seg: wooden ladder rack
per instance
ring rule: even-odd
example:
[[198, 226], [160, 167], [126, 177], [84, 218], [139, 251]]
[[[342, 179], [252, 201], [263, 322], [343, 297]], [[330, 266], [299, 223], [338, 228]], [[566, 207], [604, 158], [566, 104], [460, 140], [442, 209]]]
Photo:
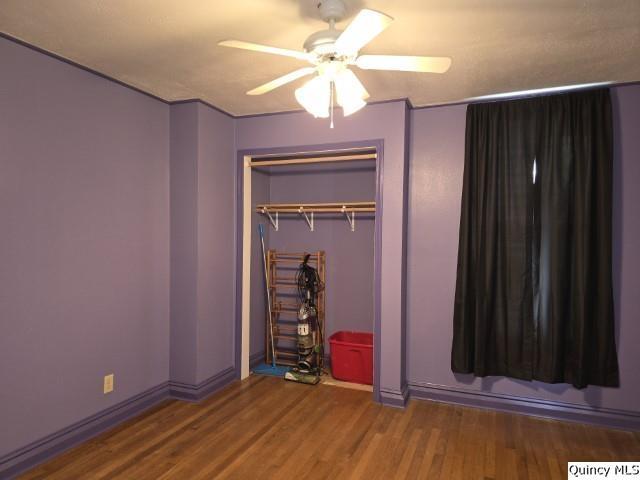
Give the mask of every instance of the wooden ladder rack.
[[[276, 365], [296, 366], [297, 355], [297, 314], [300, 307], [295, 280], [295, 274], [298, 266], [304, 259], [305, 253], [288, 253], [269, 250], [267, 254], [267, 272], [270, 288], [272, 324], [273, 330], [269, 330], [269, 317], [266, 317], [267, 323], [265, 339], [266, 345], [266, 363], [271, 365], [271, 334], [274, 340]], [[326, 260], [324, 251], [318, 251], [310, 254], [309, 264], [317, 269], [321, 282], [325, 283]], [[324, 343], [325, 321], [325, 292], [323, 288], [318, 294], [317, 305], [318, 319], [323, 345]], [[324, 356], [318, 353], [317, 363], [322, 369], [324, 365]]]

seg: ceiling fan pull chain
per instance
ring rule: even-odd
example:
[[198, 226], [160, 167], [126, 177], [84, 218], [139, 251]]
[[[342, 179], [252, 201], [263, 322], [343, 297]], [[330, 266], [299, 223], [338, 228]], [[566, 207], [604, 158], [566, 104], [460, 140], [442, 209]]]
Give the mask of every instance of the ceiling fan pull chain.
[[333, 129], [334, 127], [334, 123], [333, 119], [334, 115], [334, 98], [333, 100], [334, 94], [334, 83], [332, 80], [330, 83], [330, 114], [331, 118], [330, 123], [330, 128]]

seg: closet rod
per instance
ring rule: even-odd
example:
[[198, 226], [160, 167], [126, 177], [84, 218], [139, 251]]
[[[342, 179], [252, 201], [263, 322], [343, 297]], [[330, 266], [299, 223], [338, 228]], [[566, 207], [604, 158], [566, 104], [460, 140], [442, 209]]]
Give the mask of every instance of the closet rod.
[[378, 157], [376, 153], [369, 153], [365, 154], [342, 155], [336, 156], [315, 157], [295, 158], [289, 158], [281, 160], [251, 160], [247, 165], [252, 168], [256, 167], [275, 166], [302, 164], [327, 163], [330, 162], [355, 161], [362, 160], [374, 160]]
[[[375, 207], [357, 207], [353, 208], [349, 207], [345, 209], [339, 208], [321, 208], [313, 207], [311, 208], [303, 208], [302, 212], [311, 213], [349, 213], [353, 212], [360, 213], [371, 213], [375, 212]], [[267, 207], [266, 209], [260, 208], [256, 208], [256, 213], [261, 213], [265, 210], [271, 213], [302, 213], [298, 208], [277, 208]]]
[[341, 202], [319, 203], [281, 203], [259, 204], [255, 207], [258, 209], [266, 208], [270, 210], [282, 208], [293, 208], [297, 209], [302, 206], [304, 209], [315, 208], [342, 208], [343, 205], [348, 209], [355, 207], [375, 207], [375, 201], [363, 201], [361, 202]]

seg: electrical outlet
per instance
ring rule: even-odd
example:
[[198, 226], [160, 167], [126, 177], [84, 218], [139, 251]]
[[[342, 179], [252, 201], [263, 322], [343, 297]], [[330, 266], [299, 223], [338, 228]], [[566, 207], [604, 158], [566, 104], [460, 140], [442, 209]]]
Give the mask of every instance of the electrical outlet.
[[114, 388], [114, 374], [109, 374], [104, 376], [103, 390], [104, 394], [106, 394], [112, 392]]

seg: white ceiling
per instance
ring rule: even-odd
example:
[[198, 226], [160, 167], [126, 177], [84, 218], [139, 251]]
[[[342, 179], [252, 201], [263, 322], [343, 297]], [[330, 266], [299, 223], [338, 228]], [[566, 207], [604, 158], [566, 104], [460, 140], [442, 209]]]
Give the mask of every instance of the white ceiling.
[[[308, 35], [327, 26], [317, 17], [314, 0], [0, 0], [0, 31], [168, 100], [199, 98], [235, 115], [300, 109], [292, 93], [304, 79], [259, 97], [248, 97], [245, 91], [305, 65], [294, 59], [215, 46], [222, 39], [237, 39], [299, 50]], [[597, 82], [626, 82], [640, 80], [640, 0], [346, 0], [351, 18], [364, 6], [382, 11], [396, 18], [392, 25], [364, 49], [362, 53], [450, 56], [454, 60], [451, 69], [444, 75], [396, 72], [356, 71], [375, 101], [408, 97], [415, 106], [449, 103], [496, 93]], [[343, 28], [348, 20], [337, 26]]]

